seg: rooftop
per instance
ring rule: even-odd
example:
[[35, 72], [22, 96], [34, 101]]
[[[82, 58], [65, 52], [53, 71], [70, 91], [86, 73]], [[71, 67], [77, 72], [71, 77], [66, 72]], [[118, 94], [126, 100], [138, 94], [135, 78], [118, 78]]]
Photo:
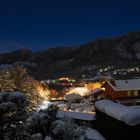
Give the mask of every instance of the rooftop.
[[140, 79], [131, 79], [127, 80], [114, 80], [108, 81], [108, 82], [115, 91], [130, 90], [140, 90]]

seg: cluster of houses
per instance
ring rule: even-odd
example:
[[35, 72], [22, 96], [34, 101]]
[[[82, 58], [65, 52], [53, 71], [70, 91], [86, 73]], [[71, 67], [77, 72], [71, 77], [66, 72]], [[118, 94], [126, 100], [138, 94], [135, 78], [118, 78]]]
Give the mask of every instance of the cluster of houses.
[[93, 97], [93, 99], [100, 98], [100, 97], [107, 98], [120, 103], [127, 104], [128, 104], [128, 105], [133, 103], [138, 104], [140, 104], [140, 79], [133, 79], [125, 80], [121, 80], [109, 79], [111, 80], [107, 80], [100, 88], [97, 88], [91, 91], [88, 95], [89, 96]]
[[72, 112], [66, 111], [68, 112], [62, 111], [58, 113], [60, 113], [60, 117], [67, 116], [68, 116], [79, 122], [80, 122], [80, 126], [85, 120], [86, 124], [90, 124], [93, 129], [98, 131], [105, 139], [110, 140], [118, 140], [118, 139], [122, 140], [126, 139], [129, 140], [136, 139], [139, 137], [140, 123], [140, 106], [138, 106], [140, 103], [140, 79], [136, 79], [122, 80], [108, 79], [110, 80], [105, 81], [103, 85], [99, 88], [96, 88], [90, 91], [91, 92], [86, 92], [83, 97], [86, 98], [92, 98], [94, 101], [95, 113], [75, 112], [76, 111]]
[[97, 98], [102, 97], [101, 100], [96, 100], [95, 105], [96, 119], [93, 123], [94, 128], [99, 132], [108, 140], [116, 140], [120, 139], [121, 140], [128, 139], [126, 140], [138, 139], [139, 136], [140, 122], [140, 79], [119, 80], [111, 79], [109, 80], [108, 80], [99, 88], [94, 89], [93, 91], [89, 93], [89, 96], [93, 97], [93, 99]]
[[[107, 80], [99, 87], [89, 90], [85, 87], [73, 87], [73, 89], [71, 89], [71, 94], [67, 94], [65, 95], [65, 99], [70, 107], [71, 110], [68, 109], [64, 110], [59, 109], [57, 116], [60, 120], [60, 118], [64, 118], [66, 117], [71, 118], [77, 123], [80, 125], [84, 125], [85, 127], [85, 123], [88, 127], [91, 127], [104, 137], [105, 139], [110, 140], [116, 140], [120, 139], [124, 140], [125, 139], [130, 140], [135, 139], [139, 136], [140, 124], [140, 106], [138, 106], [140, 103], [140, 79], [117, 80], [116, 80], [111, 78]], [[90, 99], [94, 102], [90, 102], [90, 106], [94, 106], [94, 110], [91, 112], [89, 112], [78, 110], [78, 104], [81, 108], [79, 100], [82, 101], [88, 101], [90, 100], [85, 100], [86, 98]], [[62, 106], [66, 108], [64, 102], [64, 103], [58, 105], [60, 106], [58, 107]], [[72, 110], [72, 106], [73, 105], [77, 106]], [[70, 100], [75, 101], [77, 100], [77, 102], [69, 102]], [[71, 105], [72, 104], [69, 103], [74, 103]]]

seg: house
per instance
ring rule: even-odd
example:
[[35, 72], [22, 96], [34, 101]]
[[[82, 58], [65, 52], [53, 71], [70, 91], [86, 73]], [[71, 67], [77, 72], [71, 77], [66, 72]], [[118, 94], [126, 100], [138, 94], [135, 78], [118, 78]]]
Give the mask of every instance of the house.
[[113, 100], [126, 98], [136, 98], [136, 99], [140, 98], [140, 79], [136, 79], [122, 80], [116, 80], [112, 79], [110, 80], [105, 82], [102, 87], [103, 88], [105, 89], [103, 94], [104, 94], [105, 97], [110, 98]]

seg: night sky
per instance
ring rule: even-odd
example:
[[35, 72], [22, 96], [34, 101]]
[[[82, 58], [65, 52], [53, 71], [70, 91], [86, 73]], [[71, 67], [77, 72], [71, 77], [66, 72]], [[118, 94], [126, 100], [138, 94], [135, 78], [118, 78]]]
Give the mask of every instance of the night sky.
[[20, 48], [27, 48], [36, 51], [52, 47], [59, 46], [77, 46], [85, 43], [89, 41], [101, 38], [125, 34], [132, 31], [136, 31], [140, 29], [140, 0], [0, 0], [0, 52], [8, 51]]

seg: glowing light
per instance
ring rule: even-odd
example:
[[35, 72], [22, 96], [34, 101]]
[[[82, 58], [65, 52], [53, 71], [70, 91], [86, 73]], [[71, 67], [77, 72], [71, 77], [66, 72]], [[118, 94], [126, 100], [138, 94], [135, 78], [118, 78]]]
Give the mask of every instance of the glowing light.
[[92, 83], [86, 84], [85, 83], [85, 87], [89, 90], [92, 90], [96, 88], [100, 88], [102, 86], [101, 83], [97, 82]]
[[39, 94], [42, 98], [47, 100], [48, 98], [48, 96], [50, 92], [48, 89], [43, 89], [43, 87], [42, 86], [38, 86], [37, 89]]
[[71, 93], [80, 94], [82, 96], [86, 96], [87, 95], [92, 91], [95, 89], [100, 88], [101, 87], [101, 83], [97, 82], [92, 83], [86, 84], [84, 86], [86, 87], [79, 87], [71, 88], [68, 93], [65, 94], [73, 94]]
[[52, 103], [48, 101], [45, 100], [43, 101], [42, 102], [39, 106], [40, 109], [47, 109]]
[[70, 91], [66, 94], [73, 94], [71, 93], [80, 94], [82, 96], [84, 96], [89, 90], [85, 87], [78, 87], [70, 89]]
[[105, 88], [104, 87], [100, 88], [104, 91], [105, 91]]
[[66, 77], [62, 77], [58, 79], [61, 81], [62, 80], [63, 81], [64, 80], [68, 81], [70, 79]]

